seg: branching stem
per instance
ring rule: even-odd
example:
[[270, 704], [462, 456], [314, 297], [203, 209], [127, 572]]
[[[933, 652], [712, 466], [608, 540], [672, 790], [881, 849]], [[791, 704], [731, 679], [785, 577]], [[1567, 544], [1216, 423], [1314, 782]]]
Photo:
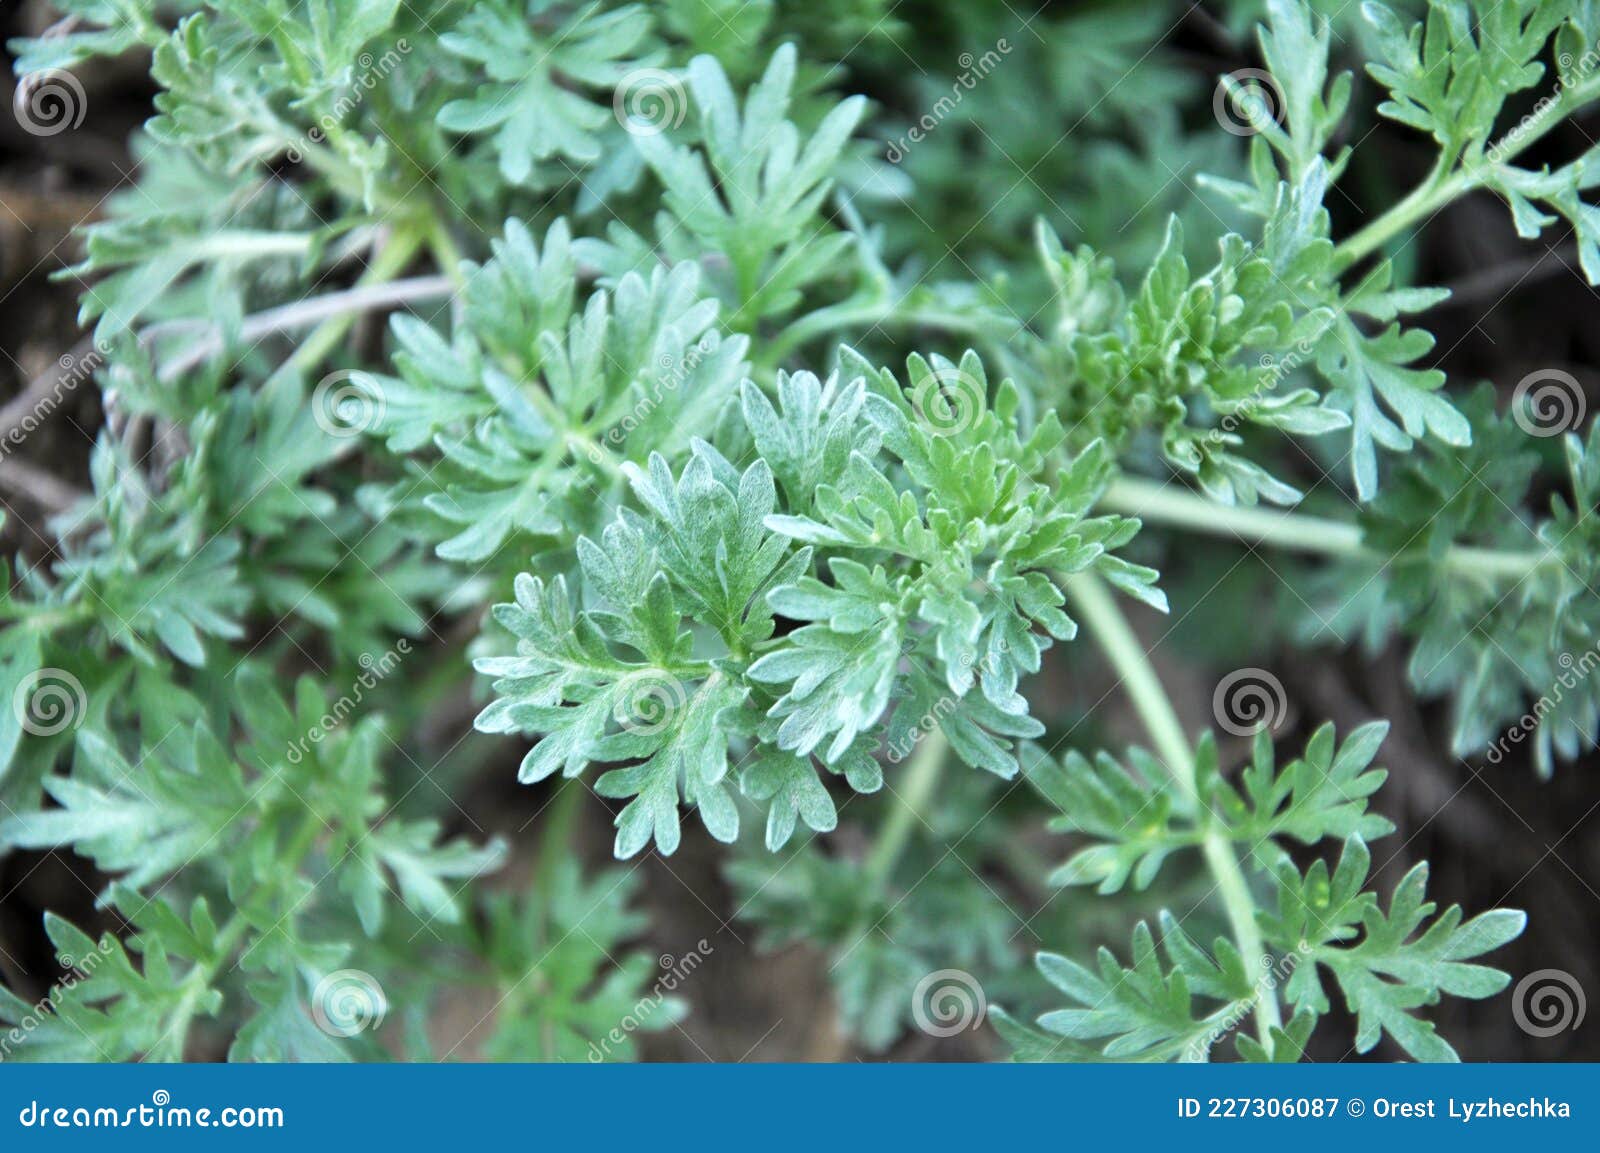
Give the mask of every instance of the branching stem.
[[[450, 295], [455, 282], [448, 277], [421, 277], [398, 283], [394, 279], [408, 265], [427, 236], [405, 229], [380, 251], [353, 288], [274, 307], [245, 317], [238, 331], [238, 341], [248, 344], [273, 334], [316, 325], [284, 366], [308, 371], [334, 350], [357, 316], [369, 310]], [[156, 373], [162, 382], [170, 382], [227, 349], [225, 339], [219, 331], [211, 331], [161, 365]], [[194, 327], [189, 321], [152, 324], [139, 335], [145, 344], [168, 334]]]
[[[390, 242], [382, 247], [357, 283], [357, 288], [367, 288], [392, 281], [403, 271], [428, 238], [426, 232], [419, 228], [402, 228], [395, 233]], [[313, 330], [285, 363], [284, 367], [291, 371], [310, 371], [338, 346], [358, 314], [351, 310], [328, 317]]]
[[[1360, 526], [1340, 520], [1260, 507], [1226, 506], [1178, 486], [1124, 476], [1112, 481], [1100, 502], [1100, 507], [1152, 523], [1296, 551], [1360, 558], [1386, 564], [1395, 558], [1365, 544]], [[1555, 552], [1509, 551], [1454, 545], [1443, 555], [1443, 566], [1454, 573], [1517, 581], [1541, 566], [1556, 560]]]
[[1600, 96], [1600, 75], [1592, 75], [1562, 91], [1560, 98], [1547, 106], [1543, 112], [1526, 121], [1495, 146], [1486, 149], [1483, 156], [1469, 159], [1456, 168], [1457, 153], [1447, 148], [1429, 174], [1412, 192], [1362, 229], [1338, 245], [1334, 255], [1335, 268], [1343, 272], [1408, 229], [1425, 220], [1456, 199], [1482, 186], [1489, 169], [1512, 161], [1590, 101]]
[[[172, 1023], [151, 1051], [169, 1054], [171, 1060], [182, 1061], [189, 1030], [201, 999], [212, 986], [223, 966], [231, 960], [249, 929], [251, 922], [243, 911], [237, 909], [215, 935], [210, 959], [193, 967], [186, 976], [184, 994], [173, 1016]], [[321, 817], [314, 811], [308, 813], [287, 845], [283, 860], [289, 872], [296, 872], [315, 844], [324, 827]]]
[[[261, 311], [246, 317], [239, 328], [238, 341], [247, 344], [276, 333], [287, 332], [321, 323], [335, 317], [350, 316], [373, 310], [446, 297], [454, 291], [452, 279], [444, 276], [425, 276], [392, 281], [380, 284], [368, 283]], [[225, 350], [224, 338], [213, 332], [160, 365], [159, 376], [164, 383], [175, 380], [187, 371]], [[166, 324], [151, 325], [140, 336], [144, 341], [158, 337], [170, 330]]]
[[[1198, 796], [1195, 764], [1191, 744], [1146, 652], [1103, 581], [1092, 574], [1082, 573], [1066, 577], [1063, 586], [1119, 676], [1158, 753], [1192, 807], [1202, 833], [1201, 851], [1225, 911], [1236, 946], [1245, 965], [1254, 969], [1267, 954], [1256, 920], [1256, 906], [1229, 838], [1218, 828]], [[1282, 1024], [1275, 990], [1258, 980], [1255, 1007], [1259, 1041], [1269, 1054], [1273, 1049], [1272, 1031]]]

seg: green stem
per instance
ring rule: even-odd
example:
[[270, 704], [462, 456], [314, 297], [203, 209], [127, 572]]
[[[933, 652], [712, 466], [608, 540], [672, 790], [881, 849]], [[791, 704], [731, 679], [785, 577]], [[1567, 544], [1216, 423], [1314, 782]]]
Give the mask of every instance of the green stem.
[[1453, 161], [1448, 155], [1442, 155], [1423, 182], [1371, 223], [1359, 230], [1336, 247], [1333, 259], [1335, 270], [1343, 272], [1402, 232], [1431, 215], [1476, 185], [1477, 178], [1466, 168], [1450, 174]]
[[1446, 151], [1420, 185], [1371, 223], [1338, 245], [1334, 254], [1334, 266], [1340, 273], [1459, 197], [1483, 185], [1488, 169], [1511, 162], [1588, 102], [1600, 96], [1600, 73], [1564, 90], [1560, 98], [1510, 132], [1499, 143], [1486, 149], [1481, 158], [1474, 156], [1464, 167], [1454, 168], [1458, 154]]
[[[1365, 544], [1361, 527], [1341, 520], [1258, 507], [1228, 506], [1208, 499], [1179, 486], [1124, 476], [1112, 481], [1098, 504], [1107, 510], [1137, 517], [1142, 521], [1291, 550], [1364, 559], [1386, 564], [1396, 558]], [[1459, 574], [1518, 580], [1557, 558], [1555, 552], [1507, 551], [1457, 545], [1449, 547], [1442, 559], [1443, 568]]]
[[1164, 760], [1181, 790], [1192, 803], [1199, 804], [1191, 745], [1148, 656], [1102, 579], [1090, 574], [1074, 574], [1063, 579], [1063, 587], [1076, 604], [1117, 673], [1151, 739], [1157, 753]]
[[[378, 252], [355, 286], [361, 288], [388, 282], [402, 273], [428, 237], [424, 229], [402, 228]], [[283, 367], [290, 371], [310, 371], [338, 346], [358, 314], [354, 312], [346, 312], [328, 318], [312, 330]]]
[[[1193, 807], [1200, 828], [1202, 856], [1212, 874], [1238, 950], [1245, 966], [1253, 968], [1266, 953], [1263, 939], [1256, 922], [1256, 906], [1229, 838], [1217, 827], [1208, 808], [1200, 800], [1191, 744], [1148, 656], [1102, 579], [1087, 572], [1066, 577], [1062, 584], [1122, 681], [1156, 749], [1181, 791]], [[1262, 981], [1257, 984], [1255, 1008], [1259, 1041], [1270, 1055], [1273, 1046], [1272, 1031], [1282, 1025], [1276, 992]]]
[[577, 813], [586, 786], [580, 781], [564, 777], [558, 784], [556, 795], [547, 808], [546, 816], [540, 832], [540, 851], [534, 874], [534, 885], [536, 889], [547, 882], [562, 861], [570, 858]]
[[[622, 479], [624, 475], [622, 463], [613, 452], [601, 444], [585, 431], [568, 429], [563, 434], [568, 446], [596, 465], [614, 481]], [[552, 405], [549, 413], [559, 419], [559, 412]], [[534, 395], [542, 397], [536, 390]]]
[[[567, 416], [544, 385], [535, 381], [522, 392], [526, 398], [561, 436], [567, 448], [589, 460], [607, 474], [613, 481], [624, 479], [623, 463], [615, 454], [592, 435], [589, 428], [571, 425]], [[608, 419], [596, 418], [591, 427], [608, 428], [612, 425]], [[553, 450], [547, 459], [558, 463], [562, 458], [559, 451]]]
[[[282, 138], [286, 146], [293, 148], [307, 167], [324, 177], [350, 202], [360, 205], [365, 195], [365, 180], [359, 171], [341, 156], [325, 146], [302, 136], [296, 136], [285, 126], [275, 125], [276, 134]], [[393, 206], [393, 197], [380, 193], [372, 207], [376, 212]]]
[[938, 727], [924, 735], [912, 758], [900, 789], [891, 791], [893, 807], [872, 851], [864, 863], [863, 873], [872, 887], [881, 888], [888, 884], [894, 868], [933, 797], [947, 757], [949, 741]]
[[[206, 962], [197, 964], [186, 974], [184, 994], [174, 1012], [172, 1023], [151, 1051], [152, 1054], [170, 1054], [172, 1060], [182, 1061], [188, 1033], [201, 998], [212, 985], [224, 964], [231, 960], [249, 928], [250, 922], [242, 910], [237, 909], [217, 932], [210, 957]], [[280, 861], [290, 873], [296, 873], [324, 826], [318, 813], [310, 812], [292, 837]]]
[[[948, 754], [948, 740], [941, 729], [936, 728], [924, 734], [913, 756], [899, 790], [891, 790], [892, 806], [890, 813], [862, 867], [862, 882], [869, 901], [885, 897], [896, 866], [935, 792]], [[887, 914], [875, 915], [869, 903], [866, 913], [851, 927], [846, 939], [849, 943], [844, 955], [848, 955], [862, 944]], [[838, 1060], [842, 1058], [843, 1034], [835, 1030], [827, 1055], [817, 1059]], [[836, 967], [843, 956], [832, 962]]]
[[435, 260], [440, 266], [440, 271], [449, 277], [459, 287], [465, 284], [465, 278], [461, 270], [463, 257], [458, 246], [442, 218], [434, 218], [430, 223], [428, 229], [428, 243]]
[[[238, 329], [237, 340], [245, 346], [272, 335], [313, 327], [333, 316], [355, 314], [449, 296], [455, 290], [451, 280], [442, 276], [425, 276], [354, 287], [289, 303], [246, 316]], [[201, 338], [162, 362], [157, 371], [160, 382], [174, 382], [192, 369], [224, 351], [227, 345], [221, 333], [208, 322], [181, 321], [155, 323], [140, 331], [140, 341], [149, 345], [168, 335], [189, 332], [202, 332]]]
[[[581, 780], [563, 777], [557, 785], [556, 795], [547, 807], [545, 817], [540, 829], [540, 847], [530, 887], [543, 909], [538, 925], [540, 939], [535, 943], [539, 953], [546, 953], [550, 946], [551, 917], [550, 910], [552, 878], [562, 862], [572, 858], [572, 845], [580, 804], [587, 787]], [[540, 970], [521, 976], [515, 984], [502, 990], [503, 998], [514, 1010], [529, 998], [543, 996], [548, 992], [547, 980]], [[557, 1052], [554, 1022], [546, 1016], [540, 1026], [540, 1050], [543, 1060], [555, 1060]]]

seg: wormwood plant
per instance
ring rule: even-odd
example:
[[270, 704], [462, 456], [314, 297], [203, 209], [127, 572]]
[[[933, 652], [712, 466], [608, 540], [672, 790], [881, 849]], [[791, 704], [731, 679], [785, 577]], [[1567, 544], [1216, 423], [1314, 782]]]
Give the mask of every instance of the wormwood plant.
[[[1444, 997], [1489, 998], [1509, 979], [1480, 959], [1520, 933], [1522, 913], [1437, 907], [1424, 863], [1384, 887], [1383, 723], [1281, 743], [1260, 726], [1241, 767], [1228, 742], [1182, 724], [1122, 604], [1168, 610], [1153, 560], [1215, 534], [1314, 558], [1297, 625], [1303, 643], [1405, 644], [1417, 692], [1451, 700], [1455, 751], [1476, 757], [1551, 687], [1600, 630], [1600, 432], [1580, 433], [1581, 394], [1519, 391], [1509, 412], [1431, 366], [1427, 315], [1448, 293], [1411, 283], [1407, 241], [1443, 207], [1481, 190], [1504, 201], [1521, 236], [1570, 230], [1590, 281], [1600, 280], [1595, 150], [1549, 163], [1525, 157], [1600, 94], [1600, 9], [1581, 0], [1434, 0], [1420, 13], [1369, 2], [1331, 24], [1299, 0], [1239, 6], [1237, 24], [1261, 15], [1255, 70], [1223, 77], [1203, 128], [1151, 105], [1205, 104], [1209, 83], [1165, 48], [1161, 5], [1044, 17], [1024, 28], [1002, 6], [960, 5], [937, 30], [876, 2], [494, 0], [54, 0], [64, 22], [13, 47], [24, 94], [72, 101], [107, 56], [149, 58], [156, 112], [135, 141], [139, 176], [81, 231], [83, 304], [107, 418], [88, 463], [92, 490], [54, 510], [47, 553], [18, 556], [0, 604], [0, 847], [68, 850], [95, 864], [113, 931], [97, 939], [52, 913], [44, 926], [70, 972], [39, 1006], [0, 990], [8, 1058], [93, 1059], [427, 1057], [628, 1058], [636, 1039], [607, 1039], [652, 993], [626, 873], [584, 873], [569, 837], [592, 792], [615, 811], [615, 857], [671, 856], [689, 836], [726, 843], [738, 914], [768, 945], [805, 941], [825, 960], [844, 1032], [879, 1052], [921, 1020], [927, 979], [955, 969], [988, 992], [993, 1027], [1018, 1059], [1298, 1059], [1336, 1002], [1354, 1016], [1354, 1049], [1453, 1060], [1428, 1011]], [[1037, 686], [1060, 649], [1074, 678], [1101, 658], [1148, 730], [1148, 747], [1099, 752]], [[1330, 213], [1377, 118], [1426, 141], [1433, 167], [1347, 230]], [[542, 817], [509, 841], [468, 827], [451, 798], [515, 747]], [[1537, 712], [1536, 765], [1546, 774], [1596, 738], [1600, 688], [1590, 679]], [[1035, 984], [999, 887], [1044, 893]], [[433, 718], [471, 679], [476, 729], [437, 764]], [[481, 988], [485, 1019], [461, 1037], [428, 1030], [441, 998]], [[1206, 200], [1150, 201], [1178, 155], [1204, 160]], [[1035, 178], [990, 190], [977, 155], [1036, 155]], [[1040, 868], [1026, 839], [1044, 812], [1062, 834], [1059, 868]], [[1553, 476], [1549, 434], [1558, 432], [1567, 479], [1542, 513], [1528, 498]], [[671, 997], [644, 1028], [670, 1028], [685, 1008]], [[1306, 458], [1329, 466], [1315, 493], [1301, 492]], [[986, 64], [951, 84], [946, 57]], [[1154, 204], [1129, 230], [1114, 206]]]

